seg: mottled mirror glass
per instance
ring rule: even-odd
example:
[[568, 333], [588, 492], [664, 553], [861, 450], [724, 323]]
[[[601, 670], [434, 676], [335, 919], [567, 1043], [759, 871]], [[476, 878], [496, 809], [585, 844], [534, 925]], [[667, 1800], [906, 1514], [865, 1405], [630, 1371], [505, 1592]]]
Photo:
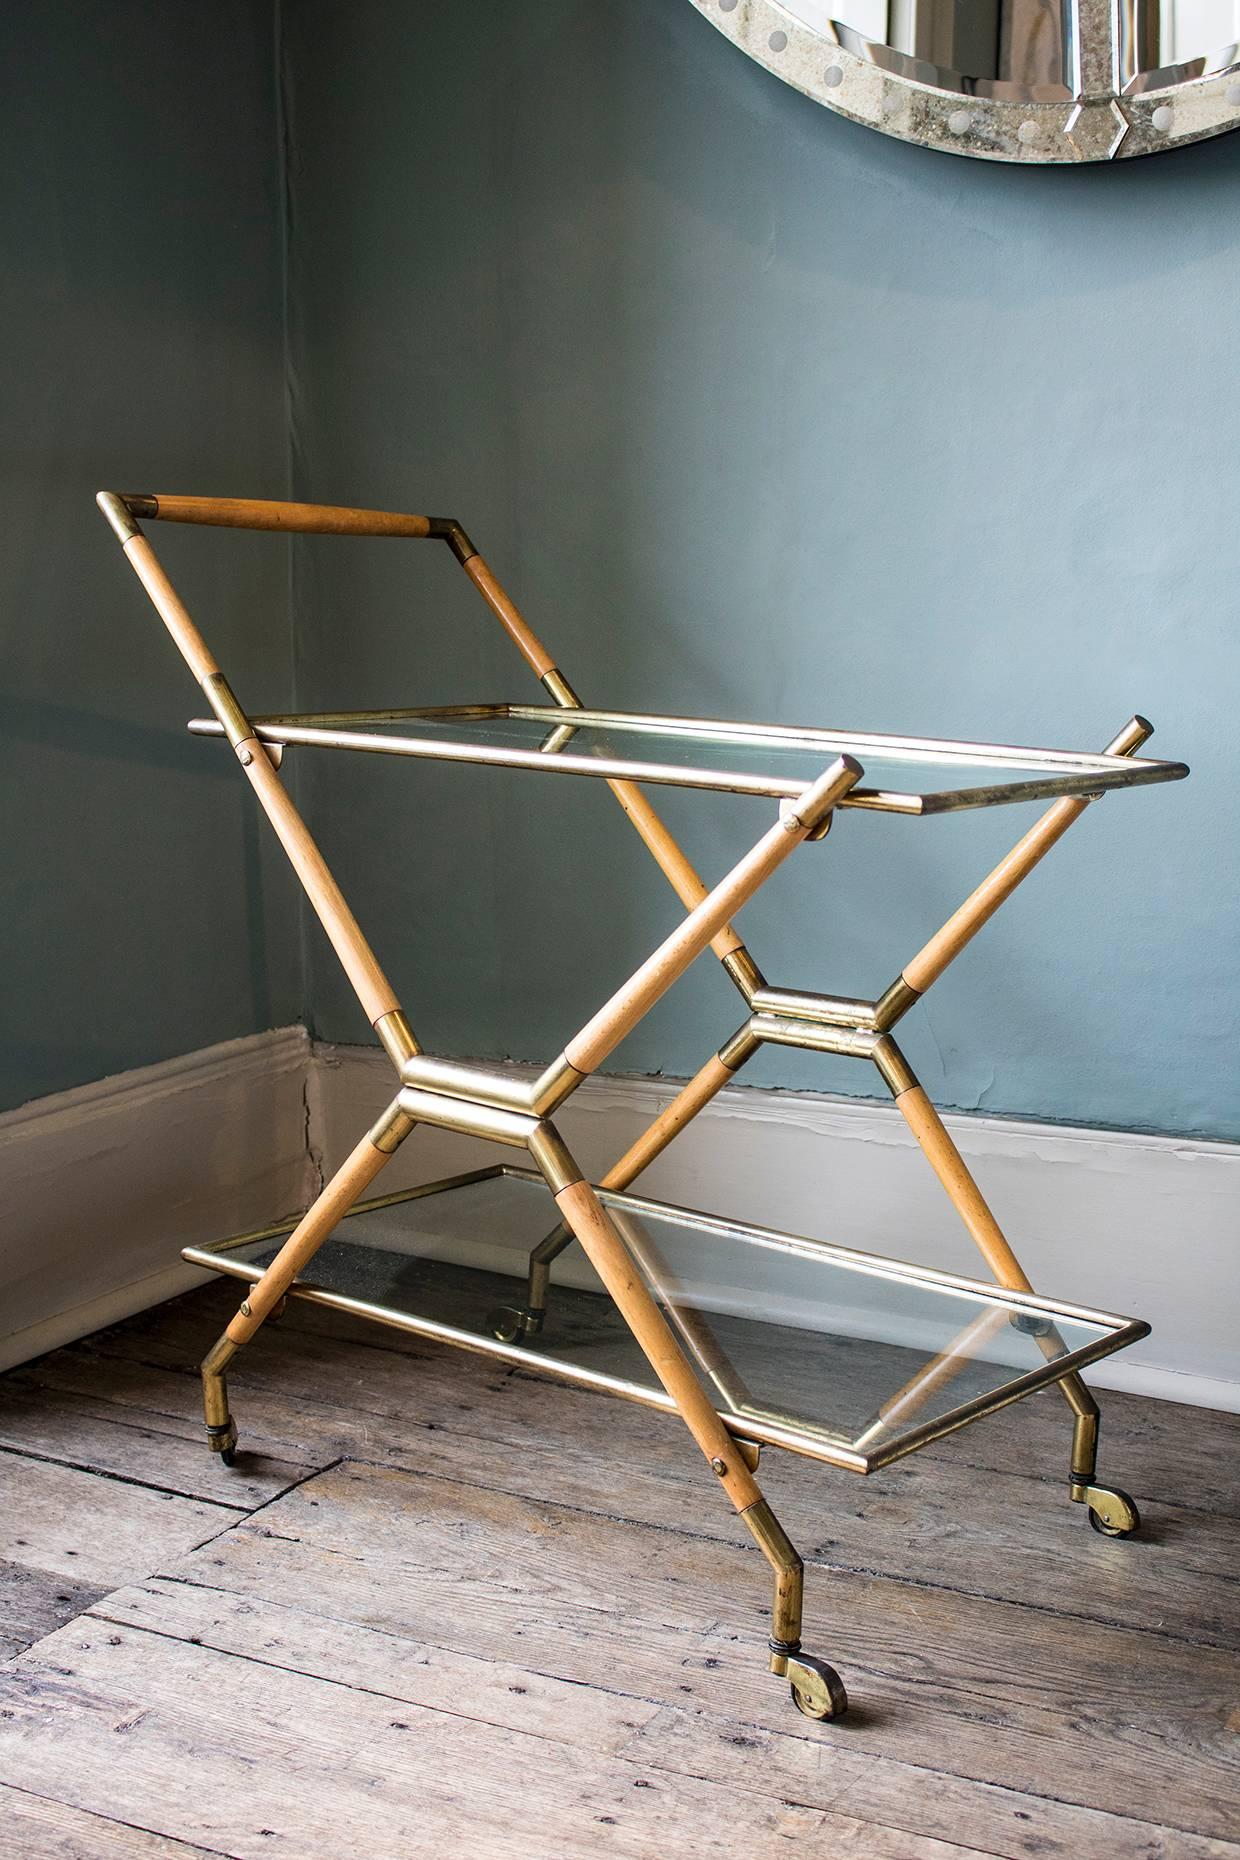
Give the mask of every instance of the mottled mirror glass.
[[1240, 0], [693, 0], [695, 6], [752, 57], [834, 110], [909, 141], [984, 158], [1023, 162], [1070, 162], [1132, 157], [1223, 132], [1240, 124]]

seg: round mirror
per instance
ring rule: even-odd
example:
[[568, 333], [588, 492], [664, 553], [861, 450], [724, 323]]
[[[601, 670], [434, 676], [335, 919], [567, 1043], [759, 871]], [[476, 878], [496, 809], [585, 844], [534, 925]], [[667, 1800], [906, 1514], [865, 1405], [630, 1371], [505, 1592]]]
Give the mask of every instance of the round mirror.
[[1240, 124], [1240, 0], [782, 0], [692, 0], [697, 9], [745, 52], [790, 84], [846, 116], [897, 137], [949, 152], [1012, 162], [1055, 163], [1120, 159], [1149, 154], [1230, 130]]

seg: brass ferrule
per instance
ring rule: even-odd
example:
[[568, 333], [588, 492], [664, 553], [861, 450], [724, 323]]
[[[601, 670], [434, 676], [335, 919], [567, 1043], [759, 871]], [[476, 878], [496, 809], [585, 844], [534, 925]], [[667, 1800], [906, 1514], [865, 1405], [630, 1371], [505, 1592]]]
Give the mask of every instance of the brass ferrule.
[[417, 1120], [404, 1109], [399, 1098], [386, 1109], [369, 1133], [369, 1140], [374, 1148], [385, 1154], [393, 1154], [413, 1129]]
[[880, 1032], [887, 1032], [921, 997], [920, 992], [912, 987], [901, 974], [887, 989], [873, 1007], [871, 1024]]
[[581, 700], [558, 668], [552, 665], [542, 676], [540, 681], [547, 692], [558, 706], [568, 709], [581, 708]]
[[142, 533], [130, 508], [130, 500], [115, 492], [102, 491], [97, 494], [96, 503], [106, 518], [122, 546]]
[[730, 1071], [735, 1072], [752, 1057], [762, 1042], [753, 1029], [752, 1019], [742, 1025], [718, 1050], [717, 1059]]
[[228, 1393], [223, 1372], [236, 1353], [239, 1346], [225, 1332], [201, 1363], [205, 1423], [210, 1430], [222, 1430], [228, 1427], [230, 1420]]
[[553, 1195], [584, 1180], [583, 1172], [574, 1160], [555, 1128], [549, 1121], [539, 1119], [528, 1138], [529, 1152], [546, 1179]]
[[388, 1055], [399, 1070], [405, 1061], [419, 1053], [420, 1049], [403, 1010], [395, 1009], [375, 1020], [374, 1028]]
[[883, 1033], [874, 1043], [871, 1056], [893, 1097], [897, 1098], [917, 1085], [917, 1079], [894, 1040]]
[[546, 1117], [577, 1089], [586, 1076], [573, 1066], [562, 1052], [530, 1087], [529, 1098], [531, 1109], [540, 1117]]
[[1095, 1414], [1077, 1414], [1074, 1420], [1070, 1465], [1072, 1483], [1086, 1485], [1093, 1481], [1096, 1471], [1099, 1416]]
[[459, 521], [449, 518], [430, 517], [428, 521], [428, 537], [446, 541], [459, 562], [463, 565], [478, 552]]
[[223, 674], [216, 672], [202, 679], [202, 689], [230, 744], [237, 751], [243, 744], [255, 738], [255, 728], [243, 710]]
[[1145, 743], [1154, 732], [1153, 724], [1138, 714], [1132, 717], [1124, 728], [1106, 747], [1104, 754], [1127, 756], [1131, 755]]
[[872, 1002], [855, 999], [774, 988], [763, 985], [754, 991], [750, 1004], [755, 1011], [832, 1026], [872, 1029], [875, 1007]]
[[743, 945], [730, 952], [721, 959], [721, 967], [740, 992], [747, 1005], [752, 1006], [755, 993], [764, 987], [764, 979], [747, 949]]

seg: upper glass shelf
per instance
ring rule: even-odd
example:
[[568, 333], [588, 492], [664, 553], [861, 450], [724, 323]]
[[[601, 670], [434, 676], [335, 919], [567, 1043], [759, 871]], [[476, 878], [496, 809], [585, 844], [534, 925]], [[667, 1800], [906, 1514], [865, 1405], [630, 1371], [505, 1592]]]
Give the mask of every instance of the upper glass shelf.
[[[917, 815], [1098, 791], [1184, 777], [1184, 764], [1135, 757], [654, 715], [514, 704], [486, 704], [407, 710], [326, 713], [256, 718], [259, 737], [274, 744], [302, 744], [795, 799], [842, 753], [853, 755], [865, 773], [841, 805]], [[188, 727], [199, 735], [223, 734], [218, 720], [196, 718]]]
[[[860, 1472], [870, 1471], [1146, 1334], [1149, 1326], [830, 1245], [599, 1190], [646, 1284], [673, 1326], [713, 1402], [733, 1432]], [[673, 1406], [579, 1247], [571, 1245], [554, 1259], [543, 1329], [524, 1347], [496, 1340], [495, 1307], [525, 1306], [529, 1251], [557, 1227], [558, 1211], [540, 1176], [503, 1164], [363, 1205], [341, 1222], [295, 1289], [331, 1305], [667, 1409]], [[207, 1249], [187, 1248], [185, 1259], [253, 1280], [261, 1276], [293, 1222]]]

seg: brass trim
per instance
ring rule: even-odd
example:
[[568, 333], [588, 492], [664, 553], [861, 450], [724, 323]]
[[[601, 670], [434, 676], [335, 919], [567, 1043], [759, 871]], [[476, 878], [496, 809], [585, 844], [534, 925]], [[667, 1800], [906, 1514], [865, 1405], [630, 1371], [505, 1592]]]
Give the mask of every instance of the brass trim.
[[566, 709], [581, 709], [581, 701], [572, 687], [557, 666], [552, 666], [542, 676], [540, 681], [557, 706]]
[[388, 1055], [399, 1070], [406, 1060], [418, 1054], [421, 1050], [402, 1009], [395, 1009], [375, 1020], [374, 1029]]
[[96, 496], [97, 506], [105, 517], [122, 546], [142, 534], [140, 527], [129, 507], [127, 501], [120, 493], [101, 491]]
[[446, 541], [458, 561], [462, 566], [478, 552], [461, 524], [454, 518], [430, 517], [428, 521], [429, 528], [427, 533], [430, 538]]
[[400, 1067], [402, 1082], [411, 1086], [469, 1102], [534, 1115], [533, 1094], [536, 1081], [496, 1069], [435, 1055], [418, 1052], [406, 1059]]
[[749, 1006], [753, 1007], [755, 994], [765, 987], [764, 979], [749, 951], [743, 944], [721, 958], [721, 966]]
[[759, 1049], [762, 1040], [753, 1032], [751, 1016], [719, 1049], [717, 1055], [720, 1063], [733, 1073], [739, 1070]]
[[802, 1627], [803, 1589], [803, 1561], [765, 1498], [739, 1513], [774, 1572], [774, 1590], [771, 1615], [771, 1640], [780, 1643], [779, 1655], [785, 1655], [799, 1647]]
[[255, 728], [241, 706], [223, 673], [215, 672], [201, 680], [201, 687], [212, 709], [222, 725], [225, 736], [234, 750], [239, 750], [242, 745], [255, 739]]
[[554, 1195], [584, 1180], [583, 1172], [577, 1164], [553, 1125], [548, 1121], [540, 1119], [528, 1140], [529, 1151]]
[[374, 1148], [385, 1154], [391, 1154], [396, 1151], [415, 1126], [416, 1120], [403, 1108], [398, 1097], [381, 1115], [369, 1133], [369, 1139]]
[[873, 1008], [872, 1025], [884, 1034], [921, 999], [921, 995], [900, 973], [880, 997]]
[[848, 1024], [818, 1023], [755, 1012], [749, 1024], [756, 1037], [763, 1042], [855, 1058], [873, 1059], [880, 1036], [871, 1029]]
[[397, 1102], [413, 1121], [493, 1140], [513, 1147], [526, 1148], [540, 1120], [529, 1114], [406, 1085], [399, 1094]]
[[575, 1091], [587, 1076], [576, 1069], [562, 1052], [544, 1071], [530, 1088], [530, 1102], [532, 1110], [540, 1117], [547, 1116]]
[[880, 1034], [876, 1040], [871, 1056], [882, 1078], [895, 1098], [916, 1087], [918, 1080], [898, 1046], [887, 1034]]
[[764, 986], [754, 992], [750, 1005], [756, 1012], [827, 1025], [855, 1028], [873, 1028], [874, 1003], [864, 1000]]

